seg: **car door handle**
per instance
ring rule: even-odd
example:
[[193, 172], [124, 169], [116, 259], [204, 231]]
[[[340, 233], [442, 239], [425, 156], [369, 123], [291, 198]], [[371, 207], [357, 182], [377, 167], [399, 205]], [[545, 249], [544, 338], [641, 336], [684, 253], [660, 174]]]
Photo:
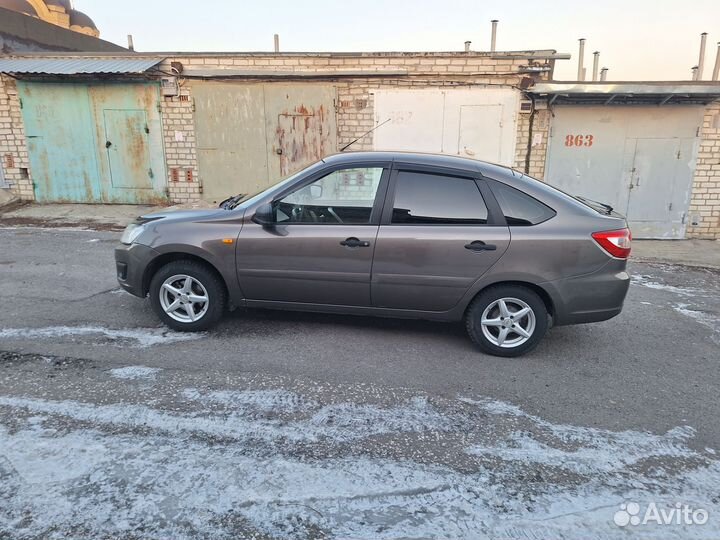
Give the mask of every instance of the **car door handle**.
[[361, 247], [370, 247], [370, 242], [364, 241], [358, 240], [360, 239], [354, 237], [350, 237], [345, 240], [340, 242], [341, 246], [352, 248]]
[[497, 248], [497, 246], [492, 244], [486, 244], [485, 242], [477, 240], [465, 245], [465, 249], [473, 251], [495, 251]]

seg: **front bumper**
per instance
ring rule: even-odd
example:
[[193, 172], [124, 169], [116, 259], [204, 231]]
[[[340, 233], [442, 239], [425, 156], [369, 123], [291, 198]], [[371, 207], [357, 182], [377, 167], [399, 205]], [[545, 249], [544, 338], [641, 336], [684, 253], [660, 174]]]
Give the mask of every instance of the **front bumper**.
[[145, 297], [147, 292], [145, 286], [144, 279], [146, 270], [151, 261], [159, 255], [157, 251], [141, 244], [133, 244], [129, 245], [121, 244], [115, 250], [116, 271], [118, 282], [122, 288], [131, 294], [143, 298]]

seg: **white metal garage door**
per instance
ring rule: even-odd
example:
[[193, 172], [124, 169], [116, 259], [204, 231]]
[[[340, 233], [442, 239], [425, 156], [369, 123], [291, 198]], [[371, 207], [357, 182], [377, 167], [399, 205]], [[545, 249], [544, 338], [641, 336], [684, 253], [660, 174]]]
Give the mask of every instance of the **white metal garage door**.
[[463, 156], [508, 165], [513, 165], [515, 150], [519, 93], [511, 89], [453, 89], [428, 88], [417, 89], [377, 90], [375, 94], [375, 125], [391, 120], [374, 131], [374, 149], [429, 152]]
[[635, 238], [684, 238], [698, 141], [697, 134], [702, 122], [703, 108], [694, 106], [658, 107], [629, 106], [621, 107], [584, 107], [562, 106], [554, 110], [549, 143], [545, 178], [547, 182], [575, 195], [580, 195], [609, 204], [627, 216]]

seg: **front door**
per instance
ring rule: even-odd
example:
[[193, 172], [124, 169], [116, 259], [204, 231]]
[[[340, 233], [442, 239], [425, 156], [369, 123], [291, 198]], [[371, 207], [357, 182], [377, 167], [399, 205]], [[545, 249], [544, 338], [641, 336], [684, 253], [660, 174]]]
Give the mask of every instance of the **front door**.
[[685, 212], [688, 206], [693, 175], [692, 165], [694, 140], [690, 138], [678, 138], [656, 139], [630, 139], [626, 143], [634, 149], [632, 165], [628, 173], [630, 177], [628, 203], [626, 213], [630, 227], [634, 235], [641, 238], [683, 238], [685, 229]]
[[356, 306], [370, 306], [370, 277], [381, 209], [379, 204], [388, 176], [388, 164], [378, 163], [322, 171], [314, 175], [292, 192], [272, 203], [276, 224], [270, 228], [253, 223], [245, 224], [238, 239], [236, 255], [239, 282], [246, 299], [251, 301], [280, 302]]
[[435, 311], [447, 311], [456, 305], [472, 285], [505, 253], [510, 241], [508, 225], [494, 225], [483, 196], [484, 184], [474, 178], [450, 172], [437, 172], [399, 167], [393, 174], [385, 210], [377, 239], [372, 278], [372, 300], [375, 307]]

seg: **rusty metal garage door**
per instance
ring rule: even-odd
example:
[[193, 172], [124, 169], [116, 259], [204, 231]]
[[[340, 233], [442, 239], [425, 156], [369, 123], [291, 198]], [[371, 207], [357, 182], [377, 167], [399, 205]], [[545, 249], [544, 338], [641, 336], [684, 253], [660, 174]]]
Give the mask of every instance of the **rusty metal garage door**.
[[545, 180], [570, 193], [608, 203], [627, 217], [634, 236], [638, 238], [684, 238], [692, 181], [694, 173], [698, 129], [702, 123], [703, 107], [685, 106], [647, 107], [643, 106], [603, 107], [558, 106], [554, 110], [548, 149]]
[[199, 171], [203, 185], [203, 198], [213, 203], [238, 193], [256, 193], [295, 171], [337, 150], [336, 116], [335, 109], [336, 90], [334, 86], [309, 83], [288, 84], [256, 83], [223, 83], [193, 80], [191, 88], [196, 110], [196, 127]]
[[28, 145], [30, 168], [37, 202], [52, 202], [148, 204], [166, 201], [166, 180], [161, 121], [158, 110], [159, 88], [154, 84], [77, 84], [26, 82], [20, 81], [18, 87], [22, 102], [22, 110]]

